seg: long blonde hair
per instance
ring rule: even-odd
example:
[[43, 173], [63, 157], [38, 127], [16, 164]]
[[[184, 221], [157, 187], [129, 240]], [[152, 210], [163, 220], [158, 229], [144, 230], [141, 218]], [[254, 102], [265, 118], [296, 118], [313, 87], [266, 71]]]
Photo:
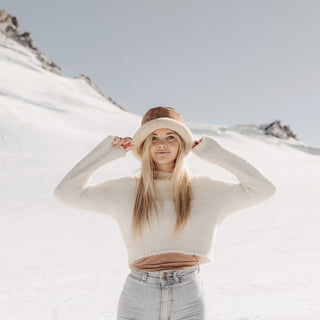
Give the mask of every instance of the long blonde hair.
[[[154, 182], [157, 172], [154, 162], [151, 157], [149, 150], [152, 140], [152, 134], [150, 134], [140, 146], [142, 155], [141, 176], [138, 181], [136, 190], [136, 194], [132, 222], [132, 228], [135, 239], [139, 239], [141, 241], [143, 232], [142, 231], [146, 224], [150, 227], [150, 221], [152, 210], [153, 208], [158, 217], [158, 206], [160, 202], [155, 191]], [[185, 145], [183, 140], [180, 135], [176, 133], [177, 138], [179, 142], [179, 147], [173, 170], [170, 175], [171, 179], [171, 193], [173, 196], [174, 204], [176, 215], [176, 223], [174, 233], [175, 236], [182, 231], [190, 216], [192, 200], [194, 196], [193, 194], [190, 173], [184, 162], [184, 155]]]

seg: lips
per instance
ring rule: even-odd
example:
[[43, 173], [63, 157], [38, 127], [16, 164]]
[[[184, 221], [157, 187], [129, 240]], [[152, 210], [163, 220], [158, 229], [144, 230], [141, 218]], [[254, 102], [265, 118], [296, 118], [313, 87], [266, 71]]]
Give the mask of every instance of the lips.
[[165, 154], [169, 152], [167, 152], [155, 152], [158, 154]]

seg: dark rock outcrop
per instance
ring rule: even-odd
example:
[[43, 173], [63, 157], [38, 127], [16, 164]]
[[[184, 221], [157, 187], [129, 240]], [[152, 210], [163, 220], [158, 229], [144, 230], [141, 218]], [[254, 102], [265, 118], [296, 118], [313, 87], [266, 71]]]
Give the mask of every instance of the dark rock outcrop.
[[30, 32], [26, 32], [20, 33], [19, 30], [19, 24], [17, 18], [12, 16], [5, 10], [0, 10], [0, 32], [4, 33], [8, 37], [16, 41], [25, 47], [26, 47], [33, 51], [36, 56], [41, 62], [43, 68], [57, 74], [62, 75], [62, 69], [55, 63], [45, 54], [43, 53], [35, 46]]
[[287, 139], [291, 137], [297, 140], [299, 140], [296, 134], [291, 130], [289, 126], [285, 125], [282, 125], [280, 120], [276, 120], [269, 124], [267, 124], [259, 125], [258, 128], [262, 130], [263, 130], [264, 133], [268, 135], [272, 135], [279, 138], [283, 139]]

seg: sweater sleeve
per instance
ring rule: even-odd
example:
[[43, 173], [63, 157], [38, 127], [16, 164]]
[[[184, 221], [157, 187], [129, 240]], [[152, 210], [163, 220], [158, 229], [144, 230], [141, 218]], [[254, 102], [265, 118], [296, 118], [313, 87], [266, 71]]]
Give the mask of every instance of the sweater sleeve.
[[239, 181], [238, 183], [230, 183], [219, 180], [222, 200], [220, 222], [232, 213], [239, 210], [249, 207], [261, 202], [265, 201], [273, 196], [276, 191], [276, 187], [274, 183], [248, 161], [235, 154], [223, 146], [216, 140], [209, 136], [204, 136], [202, 141], [193, 148], [193, 152], [202, 159], [220, 166], [235, 175]]
[[105, 164], [117, 159], [125, 156], [125, 151], [123, 147], [115, 148], [112, 144], [114, 136], [110, 135], [99, 143], [95, 148], [71, 169], [71, 170], [63, 179], [54, 190], [54, 197], [58, 200], [73, 207], [81, 209], [106, 213], [112, 216], [115, 214], [113, 208], [113, 200], [115, 200], [115, 194], [122, 187], [124, 178], [108, 180], [99, 184], [93, 185], [89, 185], [90, 180], [96, 170]]

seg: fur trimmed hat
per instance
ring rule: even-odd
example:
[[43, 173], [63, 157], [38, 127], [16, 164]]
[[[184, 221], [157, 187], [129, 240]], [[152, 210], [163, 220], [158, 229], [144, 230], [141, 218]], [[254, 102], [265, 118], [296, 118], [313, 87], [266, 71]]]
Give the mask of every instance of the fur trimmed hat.
[[181, 136], [184, 141], [185, 145], [185, 156], [189, 154], [192, 148], [194, 141], [193, 135], [189, 128], [185, 125], [182, 115], [172, 108], [159, 106], [148, 110], [142, 119], [141, 126], [135, 134], [132, 141], [135, 146], [136, 147], [131, 150], [137, 159], [141, 160], [142, 155], [141, 154], [142, 150], [141, 146], [143, 142], [147, 137], [150, 134], [155, 130], [163, 128], [171, 129], [176, 132]]

